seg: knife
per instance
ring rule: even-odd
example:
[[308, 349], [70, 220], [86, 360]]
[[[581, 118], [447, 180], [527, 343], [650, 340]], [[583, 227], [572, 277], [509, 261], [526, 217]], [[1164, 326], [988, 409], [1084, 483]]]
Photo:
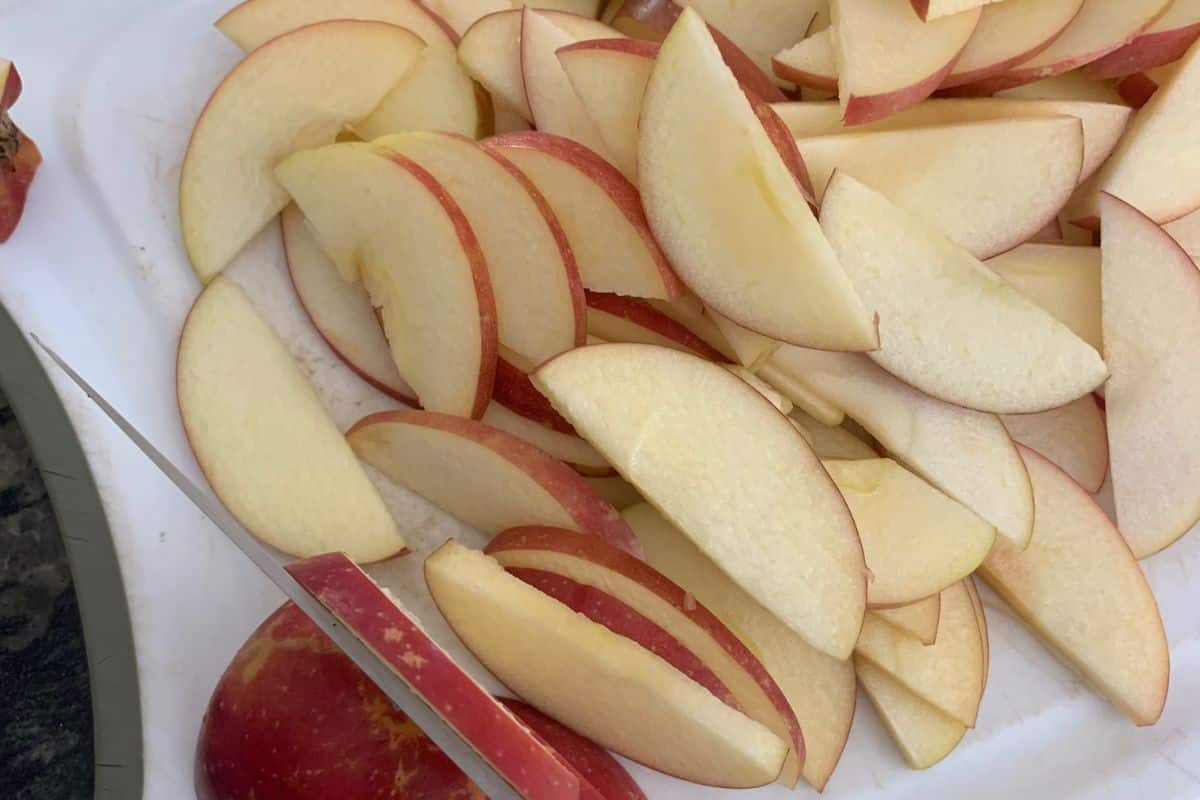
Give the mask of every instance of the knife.
[[417, 694], [380, 659], [289, 574], [281, 563], [250, 534], [242, 526], [211, 492], [197, 485], [151, 443], [93, 387], [32, 331], [29, 336], [65, 374], [75, 383], [176, 487], [223, 533], [361, 669], [373, 683], [437, 745], [491, 800], [521, 800], [520, 796], [505, 779]]

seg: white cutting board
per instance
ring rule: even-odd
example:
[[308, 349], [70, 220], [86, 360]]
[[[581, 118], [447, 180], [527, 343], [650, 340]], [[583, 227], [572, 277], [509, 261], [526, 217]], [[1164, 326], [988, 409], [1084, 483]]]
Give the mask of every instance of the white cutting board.
[[[212, 87], [238, 58], [238, 51], [209, 26], [230, 0], [183, 2], [0, 0], [0, 53], [19, 65], [26, 88], [13, 116], [40, 143], [45, 157], [21, 229], [0, 251], [0, 297], [25, 331], [37, 331], [174, 459], [197, 475], [178, 422], [173, 389], [173, 357], [181, 321], [199, 288], [186, 263], [176, 227], [176, 183], [189, 129]], [[1145, 564], [1162, 606], [1173, 653], [1171, 695], [1162, 721], [1152, 729], [1137, 730], [1053, 660], [989, 593], [984, 595], [992, 639], [991, 679], [976, 728], [946, 762], [923, 774], [908, 771], [863, 699], [848, 748], [824, 796], [831, 798], [1150, 798], [1166, 800], [1200, 797], [1200, 539], [1198, 534]], [[80, 434], [103, 495], [123, 573], [136, 643], [144, 732], [146, 799], [190, 797], [195, 739], [204, 706], [223, 667], [246, 636], [280, 601], [280, 595], [71, 386], [53, 376]], [[256, 240], [232, 270], [316, 381], [335, 419], [344, 427], [370, 411], [392, 405], [346, 370], [306, 324], [286, 279], [274, 226]], [[389, 489], [386, 495], [417, 546], [417, 553], [374, 572], [418, 610], [440, 640], [487, 680], [432, 611], [419, 576], [419, 557], [450, 534], [476, 544], [480, 538], [405, 491]], [[734, 793], [691, 786], [632, 765], [635, 776], [653, 799], [733, 797]], [[777, 785], [738, 795], [759, 800], [792, 796]]]

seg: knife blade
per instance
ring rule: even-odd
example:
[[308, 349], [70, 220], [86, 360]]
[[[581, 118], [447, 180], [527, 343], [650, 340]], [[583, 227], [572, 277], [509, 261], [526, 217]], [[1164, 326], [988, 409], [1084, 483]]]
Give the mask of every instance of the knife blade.
[[387, 697], [404, 713], [492, 800], [522, 800], [518, 792], [412, 689], [288, 573], [282, 564], [244, 528], [212, 493], [196, 484], [173, 463], [60, 356], [31, 331], [29, 336], [65, 374], [100, 408], [116, 426], [181, 492], [348, 656]]

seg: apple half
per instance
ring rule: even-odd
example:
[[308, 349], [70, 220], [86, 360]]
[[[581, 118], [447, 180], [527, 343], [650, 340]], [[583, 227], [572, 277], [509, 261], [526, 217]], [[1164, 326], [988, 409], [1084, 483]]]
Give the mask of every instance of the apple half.
[[968, 729], [962, 723], [930, 704], [887, 673], [866, 659], [857, 658], [855, 664], [857, 677], [888, 733], [912, 769], [922, 770], [933, 766], [949, 755], [962, 739]]
[[1081, 339], [1097, 350], [1102, 350], [1101, 313], [1101, 252], [1097, 247], [1028, 243], [988, 260], [985, 265], [1015, 287], [1023, 294], [1067, 326]]
[[1000, 74], [1032, 58], [1048, 47], [1063, 33], [1079, 12], [1085, 0], [1006, 0], [987, 4], [983, 9], [977, 25], [950, 73], [942, 82], [941, 89], [976, 82]]
[[923, 644], [931, 646], [936, 640], [941, 610], [941, 597], [940, 593], [910, 604], [890, 609], [875, 609], [869, 612], [901, 631], [912, 636]]
[[1085, 74], [1095, 79], [1122, 77], [1164, 65], [1181, 58], [1200, 37], [1200, 3], [1196, 0], [1174, 0], [1162, 15], [1127, 44], [1103, 57], [1088, 64], [1084, 69]]
[[1058, 408], [1035, 414], [1023, 415], [1003, 415], [1002, 420], [1014, 441], [1038, 452], [1060, 467], [1089, 492], [1099, 492], [1108, 470], [1109, 453], [1104, 413], [1094, 395], [1087, 395]]
[[15, 66], [8, 59], [0, 59], [0, 243], [7, 242], [22, 217], [29, 188], [41, 162], [41, 154], [35, 142], [23, 133], [12, 120], [8, 112], [19, 97], [22, 89], [22, 82]]

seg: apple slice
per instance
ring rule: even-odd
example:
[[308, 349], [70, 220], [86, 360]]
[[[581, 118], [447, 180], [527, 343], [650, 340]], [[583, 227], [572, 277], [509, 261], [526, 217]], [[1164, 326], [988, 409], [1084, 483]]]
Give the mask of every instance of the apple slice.
[[494, 559], [449, 540], [425, 561], [425, 578], [435, 602], [458, 637], [493, 674], [530, 704], [603, 746], [660, 771], [699, 783], [734, 788], [760, 786], [776, 778], [788, 750], [787, 744], [765, 728], [724, 703], [645, 648], [575, 613], [568, 607], [508, 574]]
[[828, 8], [827, 0], [763, 0], [753, 3], [731, 3], [726, 0], [685, 0], [684, 4], [696, 10], [712, 28], [716, 29], [735, 43], [764, 74], [771, 75], [771, 58], [783, 48], [790, 46], [805, 36], [815, 15], [820, 11]]
[[[651, 227], [681, 277], [706, 306], [750, 329], [776, 339], [835, 349], [869, 349], [877, 345], [873, 322], [827, 244], [798, 185], [720, 55], [700, 16], [687, 9], [662, 45], [646, 94], [640, 130], [639, 171], [644, 204]], [[746, 241], [755, 241], [753, 258], [746, 258]]]
[[347, 279], [362, 278], [374, 306], [381, 309], [383, 325], [396, 366], [427, 409], [477, 417], [486, 409], [492, 390], [498, 345], [496, 308], [487, 265], [479, 242], [462, 211], [445, 188], [415, 162], [367, 143], [342, 143], [293, 155], [276, 167], [276, 177], [311, 222], [320, 244]]
[[509, 0], [420, 0], [421, 4], [439, 17], [461, 37], [476, 22], [483, 17], [496, 12], [512, 10], [513, 6]]
[[[580, 348], [552, 359], [533, 373], [533, 381], [555, 406], [644, 496], [660, 508], [745, 589], [819, 649], [844, 659], [851, 651], [865, 605], [866, 577], [861, 546], [845, 503], [813, 454], [786, 418], [743, 381], [720, 366], [691, 355], [649, 345], [609, 344]], [[748, 519], [738, 509], [761, 508], [764, 515]], [[692, 479], [698, 468], [707, 476], [700, 484]]]
[[830, 426], [822, 423], [801, 409], [796, 408], [788, 415], [811, 435], [810, 443], [816, 455], [822, 459], [834, 459], [849, 460], [878, 458], [878, 454], [866, 443], [840, 425]]
[[788, 345], [783, 345], [757, 370], [760, 376], [790, 399], [800, 409], [822, 424], [829, 426], [839, 426], [846, 420], [843, 410], [823, 397], [804, 376], [804, 370], [795, 362], [794, 353], [803, 349]]
[[838, 88], [838, 70], [833, 44], [833, 31], [827, 28], [818, 32], [813, 33], [790, 47], [777, 53], [772, 60], [773, 71], [779, 76], [795, 83], [799, 86], [836, 93]]
[[[785, 396], [744, 366], [733, 364], [726, 364], [726, 368], [754, 389], [772, 404], [781, 414], [788, 415], [794, 410], [794, 404]], [[789, 420], [811, 446], [812, 442], [807, 430], [789, 418]]]
[[177, 365], [177, 396], [184, 429], [196, 459], [218, 498], [249, 531], [268, 544], [291, 555], [306, 556], [338, 547], [360, 562], [377, 561], [397, 554], [406, 543], [375, 489], [282, 342], [256, 312], [242, 290], [228, 278], [211, 282], [191, 309], [181, 334]]
[[871, 580], [867, 584], [867, 606], [884, 608], [900, 606], [933, 596], [972, 573], [989, 552], [996, 534], [994, 527], [888, 458], [821, 462], [847, 502], [857, 526]]
[[1081, 122], [1072, 117], [1032, 118], [998, 119], [895, 130], [853, 132], [796, 141], [812, 179], [817, 198], [821, 200], [834, 173], [843, 171], [877, 190], [903, 209], [918, 216], [979, 259], [1007, 251], [1032, 237], [1057, 215], [1070, 198], [1081, 174], [1084, 140]]
[[375, 21], [336, 20], [308, 26], [278, 37], [245, 58], [223, 80], [208, 101], [193, 130], [181, 170], [179, 212], [184, 244], [193, 267], [202, 282], [210, 281], [287, 203], [289, 196], [270, 173], [278, 161], [295, 150], [330, 143], [345, 124], [365, 117], [417, 62], [425, 44], [407, 29]]
[[1194, 260], [1200, 263], [1200, 208], [1198, 210], [1166, 224], [1164, 228], [1185, 250]]
[[533, 385], [528, 376], [528, 370], [518, 366], [506, 358], [499, 358], [497, 364], [496, 377], [494, 385], [493, 398], [495, 402], [528, 419], [558, 432], [571, 435], [575, 434], [574, 428], [553, 409], [549, 402]]
[[[1091, 80], [1076, 70], [996, 92], [995, 96], [1000, 98], [1019, 99], [1085, 101], [1121, 104], [1125, 102], [1112, 83]], [[951, 95], [973, 96], [973, 87], [983, 84], [976, 84], [971, 86], [957, 87], [946, 92]]]
[[716, 311], [710, 309], [705, 311], [729, 343], [736, 356], [738, 362], [743, 366], [752, 370], [758, 368], [780, 347], [782, 343], [745, 328]]
[[962, 723], [945, 714], [906, 688], [887, 673], [866, 660], [859, 658], [854, 661], [858, 679], [889, 734], [911, 767], [918, 770], [927, 769], [944, 759], [960, 742], [967, 729]]
[[[1000, 542], [981, 567], [980, 575], [1057, 654], [1139, 726], [1156, 723], [1165, 704], [1169, 675], [1169, 647], [1154, 595], [1124, 539], [1095, 501], [1063, 472], [1036, 453], [1023, 447], [1021, 451], [1032, 479], [1038, 511], [1033, 542], [1022, 554]], [[1170, 501], [1159, 495], [1163, 505]]]
[[933, 644], [926, 645], [871, 614], [866, 619], [855, 651], [856, 659], [861, 658], [881, 669], [913, 693], [967, 727], [974, 727], [986, 681], [983, 642], [987, 632], [981, 630], [971, 598], [965, 586], [966, 581], [954, 584], [941, 593], [941, 610], [937, 638]]
[[972, 83], [1000, 74], [1032, 58], [1052, 44], [1065, 30], [1082, 8], [1084, 0], [1006, 0], [986, 5], [983, 9], [977, 26], [950, 73], [942, 83], [942, 88]]
[[1099, 248], [1048, 244], [1024, 244], [1008, 252], [988, 260], [987, 266], [1068, 327], [1080, 338], [1097, 350], [1101, 350], [1101, 260]]
[[1174, 0], [1157, 20], [1144, 29], [1129, 43], [1103, 57], [1088, 64], [1084, 69], [1084, 74], [1096, 79], [1121, 77], [1163, 65], [1181, 58], [1200, 36], [1200, 3], [1195, 0]]
[[482, 416], [482, 422], [527, 442], [551, 457], [563, 462], [579, 473], [586, 475], [608, 475], [612, 473], [612, 469], [600, 454], [588, 443], [574, 434], [561, 432], [543, 423], [517, 412], [497, 401], [493, 401]]
[[707, 343], [726, 360], [733, 362], [736, 358], [732, 346], [711, 318], [698, 298], [690, 294], [685, 294], [670, 301], [649, 299], [645, 301], [652, 307], [683, 325], [689, 330]]
[[1061, 407], [1036, 414], [1003, 416], [1002, 421], [1015, 441], [1038, 452], [1060, 467], [1089, 492], [1095, 493], [1100, 490], [1108, 469], [1109, 453], [1104, 415], [1094, 395], [1086, 395]]
[[1200, 469], [1200, 455], [1193, 444], [1200, 440], [1200, 426], [1193, 412], [1200, 400], [1200, 383], [1195, 378], [1195, 351], [1200, 338], [1200, 269], [1167, 233], [1131, 205], [1107, 195], [1100, 201], [1104, 223], [1103, 266], [1103, 315], [1105, 351], [1113, 369], [1105, 394], [1116, 520], [1133, 553], [1140, 559], [1156, 553], [1184, 535], [1200, 518], [1200, 484], [1194, 479]]
[[763, 607], [648, 504], [629, 507], [623, 515], [636, 532], [648, 563], [695, 597], [750, 646], [783, 691], [805, 732], [806, 757], [801, 764], [791, 752], [779, 780], [792, 787], [801, 775], [818, 790], [823, 789], [843, 752], [854, 714], [856, 698], [854, 673], [850, 662], [835, 659], [815, 649]]
[[29, 187], [41, 162], [41, 155], [37, 145], [18, 128], [8, 114], [8, 110], [19, 98], [22, 88], [22, 82], [15, 66], [6, 59], [0, 59], [0, 173], [0, 243], [7, 241], [11, 236], [22, 216]]
[[839, 405], [892, 455], [946, 494], [981, 516], [1021, 549], [1030, 541], [1034, 514], [1032, 492], [1022, 461], [998, 417], [945, 403], [906, 386], [861, 355], [830, 353], [796, 348], [788, 355], [816, 389]]
[[941, 613], [941, 597], [940, 593], [910, 604], [890, 609], [877, 609], [869, 612], [901, 631], [912, 636], [923, 644], [930, 645], [935, 642]]
[[839, 96], [844, 120], [851, 125], [874, 121], [916, 104], [930, 95], [946, 78], [977, 26], [981, 13], [980, 8], [924, 22], [910, 5], [889, 0], [831, 0], [833, 47], [837, 67]]
[[359, 457], [398, 484], [408, 488], [469, 525], [490, 534], [521, 525], [553, 525], [605, 538], [614, 546], [635, 554], [639, 552], [631, 531], [612, 508], [574, 471], [517, 437], [478, 421], [423, 411], [382, 412], [362, 419], [347, 434], [347, 440]]
[[523, 171], [544, 196], [559, 219], [579, 266], [585, 287], [591, 290], [643, 297], [670, 299], [683, 293], [683, 287], [653, 235], [642, 208], [637, 190], [617, 169], [591, 150], [572, 140], [540, 132], [506, 134], [486, 140], [482, 145], [499, 152]]
[[998, 2], [998, 0], [911, 0], [913, 8], [921, 19], [926, 22], [946, 16], [953, 15]]
[[668, 316], [640, 299], [613, 294], [588, 291], [587, 296], [587, 316], [588, 332], [608, 342], [639, 343], [667, 347], [694, 354], [713, 361], [724, 362], [726, 358], [683, 324]]
[[609, 476], [587, 477], [587, 481], [598, 494], [619, 510], [623, 510], [644, 501], [637, 489], [622, 478], [615, 475]]

